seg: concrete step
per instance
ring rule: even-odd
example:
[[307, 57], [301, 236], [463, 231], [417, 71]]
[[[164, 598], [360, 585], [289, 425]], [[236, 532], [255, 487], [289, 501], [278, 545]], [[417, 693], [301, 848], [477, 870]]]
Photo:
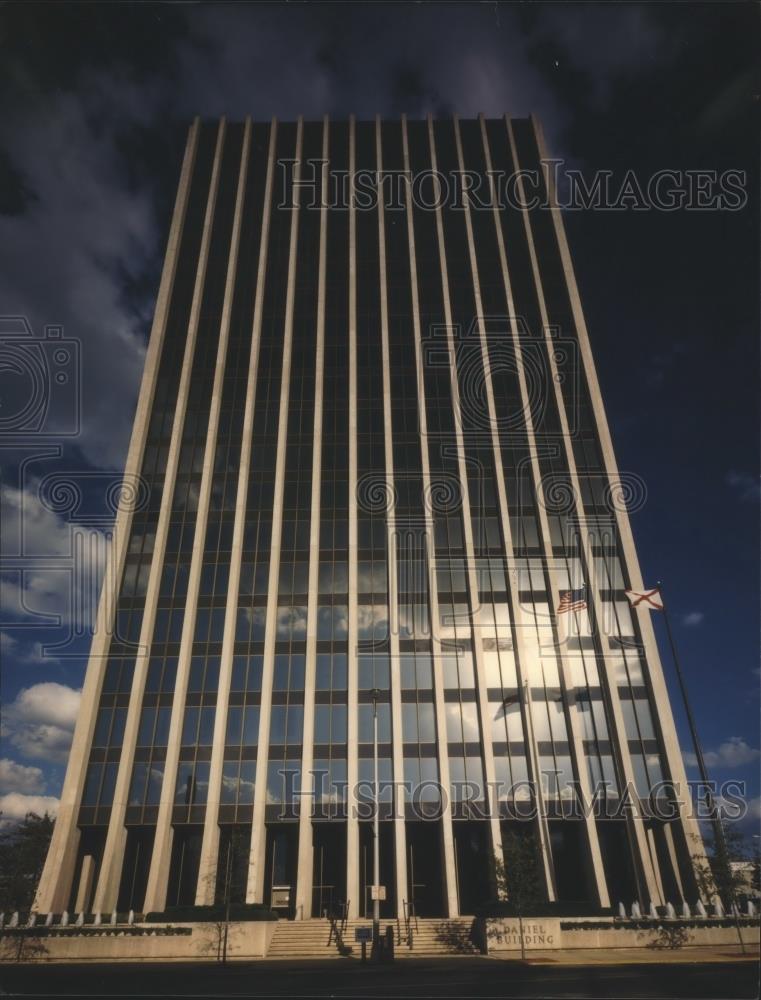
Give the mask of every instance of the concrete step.
[[445, 955], [450, 956], [479, 954], [479, 950], [473, 944], [471, 940], [472, 918], [429, 918], [413, 920], [411, 925], [412, 935], [412, 945], [396, 950], [399, 957], [409, 957], [431, 955]]
[[[472, 917], [457, 918], [420, 918], [412, 923], [412, 948], [407, 944], [405, 922], [386, 918], [381, 921], [381, 935], [385, 936], [388, 926], [393, 929], [395, 945], [395, 953], [398, 958], [470, 955], [479, 953], [470, 940]], [[335, 937], [331, 937], [329, 922], [324, 919], [315, 918], [302, 921], [280, 921], [276, 927], [268, 953], [268, 957], [283, 958], [340, 957]], [[351, 948], [353, 956], [359, 954], [361, 946], [355, 940], [355, 929], [360, 928], [372, 928], [372, 921], [365, 918], [352, 918], [340, 929], [344, 943]]]
[[335, 937], [331, 935], [330, 925], [326, 919], [313, 919], [301, 921], [279, 921], [275, 929], [272, 941], [268, 950], [268, 957], [283, 958], [341, 957]]

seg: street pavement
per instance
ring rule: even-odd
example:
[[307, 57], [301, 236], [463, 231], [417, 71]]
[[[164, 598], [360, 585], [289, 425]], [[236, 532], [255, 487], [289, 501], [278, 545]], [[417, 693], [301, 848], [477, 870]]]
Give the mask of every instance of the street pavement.
[[5, 996], [71, 996], [210, 997], [215, 996], [283, 997], [392, 998], [466, 997], [470, 999], [495, 997], [516, 998], [528, 997], [663, 998], [686, 1000], [742, 1000], [759, 997], [759, 965], [757, 956], [739, 957], [726, 948], [685, 958], [683, 953], [651, 956], [649, 961], [608, 953], [608, 964], [603, 964], [603, 954], [575, 954], [572, 961], [563, 960], [570, 953], [531, 957], [530, 962], [487, 957], [466, 957], [451, 959], [408, 959], [379, 967], [352, 960], [229, 963], [225, 966], [202, 963], [142, 964], [8, 964], [0, 967], [0, 989]]

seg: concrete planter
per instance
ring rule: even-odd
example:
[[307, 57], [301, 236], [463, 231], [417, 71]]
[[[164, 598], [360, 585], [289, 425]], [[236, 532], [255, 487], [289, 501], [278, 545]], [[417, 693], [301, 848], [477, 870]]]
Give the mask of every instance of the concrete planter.
[[[69, 961], [133, 962], [196, 961], [215, 962], [221, 953], [223, 926], [215, 923], [178, 924], [170, 925], [142, 924], [126, 927], [57, 928], [51, 933], [23, 931], [22, 961], [46, 962]], [[230, 922], [228, 930], [227, 955], [229, 960], [262, 958], [266, 956], [277, 921]], [[18, 961], [20, 935], [6, 933], [0, 939], [0, 962]]]
[[[619, 921], [612, 918], [602, 918], [595, 921], [537, 917], [524, 917], [523, 922], [523, 943], [526, 951], [569, 949], [650, 948], [655, 950], [682, 947], [720, 946], [738, 944], [738, 932], [736, 924], [725, 919], [720, 921], [704, 920]], [[486, 951], [492, 953], [521, 951], [520, 925], [517, 918], [480, 918], [477, 922], [477, 934]], [[759, 946], [759, 920], [746, 918], [740, 921], [742, 940], [747, 946]]]

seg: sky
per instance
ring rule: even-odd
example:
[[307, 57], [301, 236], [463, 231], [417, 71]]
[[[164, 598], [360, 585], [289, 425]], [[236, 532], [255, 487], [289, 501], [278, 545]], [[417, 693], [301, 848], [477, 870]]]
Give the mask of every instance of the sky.
[[[10, 3], [0, 8], [0, 99], [5, 127], [0, 135], [0, 336], [15, 344], [27, 328], [42, 339], [48, 327], [59, 328], [73, 375], [56, 396], [56, 428], [34, 427], [20, 439], [3, 422], [0, 380], [0, 499], [2, 503], [0, 808], [6, 820], [57, 806], [85, 668], [90, 618], [108, 540], [114, 486], [123, 467], [187, 127], [193, 116], [311, 117], [535, 114], [543, 124], [551, 154], [589, 176], [600, 169], [647, 179], [657, 171], [745, 171], [746, 204], [740, 210], [587, 210], [566, 212], [566, 225], [619, 465], [646, 483], [646, 501], [632, 519], [646, 585], [661, 580], [711, 777], [746, 783], [749, 835], [760, 820], [759, 754], [758, 127], [758, 6], [743, 3], [601, 4], [231, 5], [218, 4], [60, 5]], [[690, 776], [696, 776], [661, 619], [656, 624]], [[84, 541], [88, 558], [78, 558], [74, 537]], [[0, 340], [0, 379], [6, 357]]]

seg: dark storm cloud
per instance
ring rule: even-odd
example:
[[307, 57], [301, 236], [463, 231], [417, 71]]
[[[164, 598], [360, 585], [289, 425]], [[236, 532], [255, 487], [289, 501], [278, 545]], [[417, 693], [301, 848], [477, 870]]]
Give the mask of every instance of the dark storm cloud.
[[534, 33], [544, 24], [543, 15], [526, 31], [516, 9], [472, 4], [441, 6], [411, 5], [353, 7], [325, 5], [252, 8], [241, 5], [196, 9], [188, 19], [188, 35], [180, 45], [181, 62], [187, 74], [195, 76], [189, 90], [197, 105], [216, 115], [224, 107], [231, 116], [253, 115], [292, 117], [300, 113], [316, 118], [327, 111], [335, 116], [409, 113], [411, 117], [451, 110], [470, 117], [481, 111], [489, 115], [538, 113], [553, 132], [562, 126], [567, 114], [531, 53]]
[[119, 466], [124, 457], [185, 127], [192, 115], [279, 118], [388, 114], [535, 114], [542, 120], [553, 152], [563, 151], [565, 133], [585, 104], [604, 105], [618, 80], [631, 81], [671, 54], [655, 12], [649, 6], [514, 6], [482, 5], [338, 6], [318, 5], [43, 6], [5, 8], [6, 61], [0, 72], [9, 106], [0, 174], [6, 181], [0, 218], [0, 296], [4, 313], [25, 313], [39, 334], [45, 323], [64, 324], [67, 335], [82, 339], [84, 420], [80, 446], [89, 463]]

